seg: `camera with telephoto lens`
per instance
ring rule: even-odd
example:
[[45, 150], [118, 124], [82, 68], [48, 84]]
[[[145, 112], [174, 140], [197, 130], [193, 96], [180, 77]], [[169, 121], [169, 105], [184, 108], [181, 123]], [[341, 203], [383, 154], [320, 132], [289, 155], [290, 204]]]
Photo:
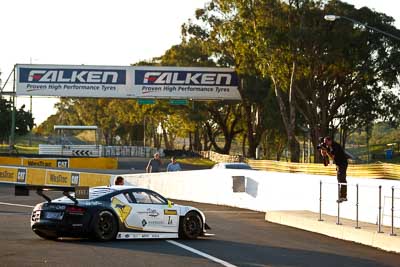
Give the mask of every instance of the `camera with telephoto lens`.
[[[328, 150], [328, 148], [324, 141], [324, 137], [321, 137], [319, 140], [319, 144], [317, 145], [317, 149], [320, 150]], [[328, 166], [329, 164], [329, 159], [328, 155], [323, 155], [325, 156], [322, 156], [324, 166]]]

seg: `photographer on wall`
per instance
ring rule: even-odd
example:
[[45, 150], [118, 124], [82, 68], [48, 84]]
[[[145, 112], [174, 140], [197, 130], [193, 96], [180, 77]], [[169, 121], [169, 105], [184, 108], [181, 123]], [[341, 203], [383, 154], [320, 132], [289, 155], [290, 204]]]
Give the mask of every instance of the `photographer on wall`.
[[341, 145], [333, 141], [331, 137], [328, 136], [320, 140], [321, 142], [317, 147], [320, 151], [324, 161], [324, 165], [327, 166], [329, 163], [329, 157], [333, 159], [333, 160], [336, 165], [337, 177], [338, 183], [340, 183], [340, 190], [338, 198], [338, 202], [340, 203], [347, 200], [347, 186], [346, 175], [348, 164], [348, 158], [346, 154]]

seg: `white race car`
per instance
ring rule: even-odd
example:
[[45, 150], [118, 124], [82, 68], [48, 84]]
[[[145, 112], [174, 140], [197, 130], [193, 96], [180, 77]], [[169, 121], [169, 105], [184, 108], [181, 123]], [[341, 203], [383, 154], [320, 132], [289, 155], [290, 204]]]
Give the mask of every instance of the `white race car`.
[[218, 163], [213, 166], [212, 169], [233, 169], [250, 170], [254, 170], [251, 166], [246, 163], [241, 162], [239, 163], [226, 163], [222, 162], [224, 163]]
[[[151, 190], [134, 186], [104, 186], [90, 188], [86, 199], [79, 197], [74, 187], [56, 188], [47, 188], [43, 187], [29, 188], [37, 190], [38, 194], [43, 196], [47, 201], [36, 205], [32, 213], [31, 222], [32, 230], [42, 238], [53, 239], [60, 237], [92, 237], [98, 240], [106, 241], [116, 239], [172, 238], [181, 238], [194, 239], [206, 233], [206, 229], [210, 229], [206, 223], [204, 213], [193, 207], [174, 204], [159, 194]], [[64, 197], [52, 200], [44, 194], [45, 190], [53, 190], [64, 191]]]

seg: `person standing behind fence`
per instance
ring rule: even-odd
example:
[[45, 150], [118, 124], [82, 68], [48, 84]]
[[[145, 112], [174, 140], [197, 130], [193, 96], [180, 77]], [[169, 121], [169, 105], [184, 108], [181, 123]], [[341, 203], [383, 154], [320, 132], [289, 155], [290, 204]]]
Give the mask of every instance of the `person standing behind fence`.
[[176, 161], [175, 157], [171, 157], [171, 161], [168, 165], [167, 168], [167, 172], [180, 171], [182, 170], [180, 164], [177, 162]]
[[162, 162], [160, 158], [160, 154], [158, 152], [156, 153], [155, 153], [153, 158], [149, 160], [148, 164], [146, 168], [146, 172], [149, 173], [160, 172], [161, 170]]
[[339, 184], [340, 182], [340, 190], [338, 198], [339, 203], [347, 200], [347, 186], [346, 175], [348, 164], [347, 156], [342, 147], [337, 143], [333, 141], [331, 137], [328, 136], [324, 138], [324, 142], [327, 148], [326, 150], [321, 150], [321, 155], [327, 155], [334, 160], [334, 163], [336, 164], [337, 178]]

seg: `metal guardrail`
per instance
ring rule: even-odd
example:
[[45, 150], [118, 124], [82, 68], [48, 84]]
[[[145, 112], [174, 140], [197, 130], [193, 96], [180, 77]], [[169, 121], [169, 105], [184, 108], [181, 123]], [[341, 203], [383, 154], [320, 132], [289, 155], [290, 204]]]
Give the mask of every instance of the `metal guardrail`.
[[102, 155], [105, 157], [140, 157], [151, 158], [157, 152], [159, 152], [157, 148], [138, 146], [103, 146], [102, 149]]
[[[255, 169], [279, 172], [300, 173], [304, 173], [318, 175], [323, 175], [336, 176], [336, 172], [335, 165], [332, 165], [325, 167], [321, 164], [311, 163], [294, 163], [281, 161], [263, 160], [248, 160], [249, 165]], [[400, 165], [395, 164], [383, 163], [377, 163], [373, 164], [350, 164], [347, 170], [347, 176], [357, 177], [372, 178], [400, 179]]]
[[[355, 220], [355, 229], [361, 229], [359, 222], [359, 191], [360, 187], [367, 187], [377, 189], [378, 201], [377, 199], [378, 206], [377, 233], [383, 233], [382, 228], [382, 219], [384, 215], [383, 213], [382, 200], [382, 185], [376, 186], [371, 186], [355, 184], [343, 183], [336, 183], [324, 182], [320, 181], [319, 186], [319, 216], [318, 221], [323, 221], [322, 214], [323, 192], [323, 184], [337, 185], [338, 189], [338, 194], [337, 196], [339, 200], [341, 185], [350, 186], [355, 186], [356, 190], [355, 211], [356, 209]], [[396, 236], [394, 224], [395, 212], [395, 190], [400, 190], [400, 188], [395, 188], [393, 185], [391, 188], [391, 205], [390, 209], [391, 225], [391, 229], [390, 236]], [[341, 225], [340, 218], [341, 220], [340, 211], [340, 205], [344, 202], [337, 201], [337, 207], [336, 224]]]
[[97, 145], [57, 145], [39, 144], [39, 154], [42, 155], [53, 155], [81, 157], [100, 157], [101, 155], [102, 147]]
[[[283, 161], [263, 160], [256, 160], [246, 159], [240, 155], [225, 155], [210, 151], [200, 151], [199, 154], [203, 157], [216, 162], [241, 162], [246, 161], [253, 169], [279, 172], [300, 173], [304, 173], [316, 175], [323, 175], [336, 176], [336, 172], [335, 165], [332, 165], [325, 167], [320, 163], [295, 163]], [[347, 176], [357, 177], [372, 178], [400, 179], [400, 165], [396, 164], [382, 163], [376, 163], [372, 164], [349, 164], [347, 171]]]
[[156, 148], [139, 146], [113, 146], [91, 145], [55, 145], [39, 144], [39, 155], [54, 155], [80, 157], [144, 157], [148, 158], [153, 156], [158, 151]]

